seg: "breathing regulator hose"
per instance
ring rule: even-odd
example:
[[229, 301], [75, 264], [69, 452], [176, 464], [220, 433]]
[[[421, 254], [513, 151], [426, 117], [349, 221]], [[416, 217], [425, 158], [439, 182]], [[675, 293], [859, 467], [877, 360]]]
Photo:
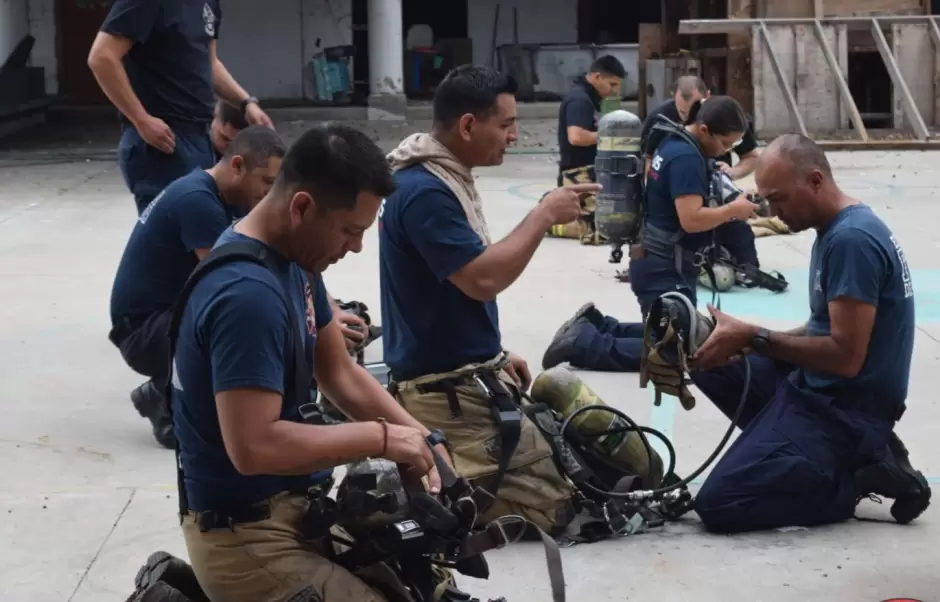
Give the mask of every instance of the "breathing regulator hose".
[[[665, 494], [688, 485], [710, 466], [725, 448], [743, 414], [751, 384], [751, 364], [746, 353], [743, 357], [744, 363], [744, 381], [737, 408], [729, 426], [721, 440], [707, 459], [693, 472], [686, 477], [668, 486], [662, 486], [649, 490], [644, 490], [621, 493], [621, 492], [604, 491], [588, 483], [581, 483], [584, 488], [597, 495], [621, 499], [637, 501], [662, 498]], [[664, 434], [652, 428], [640, 426], [624, 412], [606, 405], [590, 405], [578, 408], [567, 417], [561, 426], [561, 437], [565, 438], [566, 433], [573, 420], [583, 412], [592, 411], [607, 411], [622, 420], [629, 426], [597, 433], [597, 436], [619, 432], [636, 432], [640, 438], [649, 459], [649, 472], [646, 478], [651, 479], [654, 454], [647, 437], [648, 433], [663, 441], [670, 455], [669, 468], [663, 475], [668, 475], [674, 471], [676, 460], [675, 448]]]

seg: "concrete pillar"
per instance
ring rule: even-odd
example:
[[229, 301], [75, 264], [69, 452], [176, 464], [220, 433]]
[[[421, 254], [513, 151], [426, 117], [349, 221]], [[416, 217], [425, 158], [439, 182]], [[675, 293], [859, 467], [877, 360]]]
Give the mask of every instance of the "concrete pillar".
[[404, 118], [407, 112], [407, 103], [404, 90], [403, 57], [404, 39], [402, 29], [402, 0], [369, 0], [368, 9], [368, 26], [370, 93], [369, 100], [370, 118]]

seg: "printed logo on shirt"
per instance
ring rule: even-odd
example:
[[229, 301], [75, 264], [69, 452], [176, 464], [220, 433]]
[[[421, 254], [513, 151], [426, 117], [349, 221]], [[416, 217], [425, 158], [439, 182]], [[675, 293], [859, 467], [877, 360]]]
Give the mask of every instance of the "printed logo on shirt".
[[304, 290], [306, 310], [306, 322], [308, 333], [312, 336], [316, 336], [317, 329], [316, 325], [315, 308], [313, 298], [312, 289], [308, 280], [305, 284]]
[[141, 214], [138, 219], [139, 223], [144, 224], [147, 220], [152, 212], [153, 209], [158, 201], [163, 198], [165, 191], [161, 191], [145, 208]]
[[904, 252], [899, 243], [894, 236], [890, 236], [890, 240], [894, 244], [898, 259], [902, 269], [901, 277], [904, 288], [904, 298], [910, 298], [914, 296], [912, 279], [908, 264]]
[[203, 7], [203, 17], [205, 25], [205, 33], [211, 37], [215, 37], [216, 28], [215, 25], [216, 17], [214, 12], [208, 3], [205, 3]]
[[815, 269], [813, 288], [815, 292], [823, 292], [821, 281], [821, 269]]

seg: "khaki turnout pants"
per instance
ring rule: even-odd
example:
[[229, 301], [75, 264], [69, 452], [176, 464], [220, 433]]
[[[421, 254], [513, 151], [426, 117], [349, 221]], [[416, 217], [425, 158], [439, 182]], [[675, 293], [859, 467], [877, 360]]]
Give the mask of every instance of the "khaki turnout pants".
[[386, 602], [385, 598], [362, 579], [372, 579], [400, 590], [397, 579], [386, 566], [377, 565], [355, 575], [325, 558], [321, 552], [331, 543], [325, 541], [311, 542], [303, 537], [300, 527], [309, 504], [305, 496], [283, 493], [270, 498], [271, 516], [266, 520], [236, 525], [230, 529], [216, 529], [205, 532], [200, 531], [197, 514], [190, 512], [184, 518], [182, 529], [191, 563], [201, 587], [213, 602], [285, 602], [301, 592], [309, 592], [312, 596], [298, 596], [298, 602], [310, 600], [320, 602]]
[[[440, 429], [453, 447], [451, 452], [457, 473], [478, 486], [488, 487], [493, 476], [497, 474], [500, 455], [500, 434], [491, 409], [491, 403], [481, 388], [471, 380], [455, 387], [460, 416], [454, 417], [445, 393], [422, 391], [420, 385], [448, 375], [430, 377], [397, 383], [397, 398], [406, 410], [429, 429]], [[496, 504], [478, 519], [479, 526], [505, 515], [520, 515], [538, 526], [547, 533], [559, 533], [573, 517], [572, 500], [575, 493], [573, 486], [558, 470], [548, 443], [534, 423], [523, 416], [520, 440], [498, 489]], [[499, 371], [499, 378], [513, 391], [517, 391], [515, 383], [505, 371]]]

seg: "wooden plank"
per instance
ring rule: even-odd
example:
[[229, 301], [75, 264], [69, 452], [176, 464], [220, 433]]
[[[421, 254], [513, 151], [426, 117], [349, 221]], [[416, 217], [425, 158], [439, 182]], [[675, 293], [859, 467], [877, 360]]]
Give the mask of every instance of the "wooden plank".
[[[779, 18], [751, 19], [712, 19], [696, 20], [684, 19], [679, 21], [678, 33], [682, 35], [717, 34], [724, 34], [746, 32], [752, 27], [763, 21], [769, 26], [780, 25], [813, 25], [815, 18]], [[821, 20], [828, 25], [844, 24], [851, 30], [858, 30], [871, 31], [871, 17], [828, 17]], [[931, 17], [924, 15], [895, 15], [876, 18], [881, 27], [887, 27], [893, 24], [912, 24], [923, 23]]]
[[[841, 99], [837, 84], [824, 56], [812, 27], [794, 26], [797, 52], [797, 77], [795, 81], [797, 103], [807, 130], [817, 133], [838, 130]], [[838, 48], [838, 34], [836, 26], [826, 26], [824, 30], [826, 42], [833, 49]], [[836, 52], [837, 60], [841, 56]]]
[[[893, 125], [894, 129], [906, 129], [904, 105], [902, 98], [895, 87], [892, 93], [892, 103]], [[900, 40], [901, 42], [900, 26], [896, 24], [891, 24], [891, 52], [893, 57], [898, 57], [901, 49]], [[874, 36], [872, 38], [877, 50], [877, 43]]]
[[869, 138], [867, 130], [858, 111], [857, 107], [848, 86], [847, 80], [840, 67], [837, 59], [827, 41], [820, 20], [814, 20], [814, 30], [816, 33], [817, 40], [832, 71], [835, 76], [844, 104], [848, 109], [854, 125], [860, 137], [863, 141], [867, 141]]
[[[935, 80], [936, 68], [936, 52], [927, 23], [920, 25], [893, 25], [891, 42], [894, 50], [893, 54], [901, 75], [909, 89], [915, 105], [928, 127], [936, 121], [935, 105], [937, 85]], [[895, 112], [900, 113], [897, 128], [906, 129], [911, 128], [911, 123], [904, 111], [901, 95], [894, 94]]]
[[[759, 28], [766, 52], [765, 57], [768, 58], [778, 83], [783, 92], [786, 103], [791, 115], [796, 122], [799, 129], [803, 135], [807, 135], [807, 130], [790, 86], [782, 70], [766, 25], [762, 22]], [[796, 49], [799, 51], [799, 44]]]
[[813, 14], [814, 18], [819, 19], [823, 18], [824, 16], [823, 4], [823, 0], [814, 0], [814, 9]]
[[[849, 34], [845, 25], [836, 25], [836, 55], [839, 62], [840, 69], [842, 73], [848, 73], [848, 54]], [[838, 122], [837, 129], [849, 129], [851, 119], [850, 114], [851, 112], [840, 95], [838, 98]], [[838, 87], [835, 74], [831, 74], [833, 83]]]
[[935, 18], [930, 18], [928, 21], [928, 29], [934, 45], [934, 94], [935, 98], [934, 105], [934, 118], [932, 125], [936, 127], [940, 127], [940, 29]]
[[752, 47], [751, 56], [752, 68], [753, 106], [753, 126], [756, 131], [767, 129], [764, 106], [766, 85], [764, 79], [765, 44], [763, 42], [763, 37], [758, 26], [752, 27]]
[[871, 23], [872, 34], [893, 83], [896, 91], [901, 93], [906, 113], [916, 135], [919, 140], [925, 140], [929, 138], [930, 134], [907, 85], [900, 72], [893, 53], [885, 37], [878, 19], [872, 18]]

